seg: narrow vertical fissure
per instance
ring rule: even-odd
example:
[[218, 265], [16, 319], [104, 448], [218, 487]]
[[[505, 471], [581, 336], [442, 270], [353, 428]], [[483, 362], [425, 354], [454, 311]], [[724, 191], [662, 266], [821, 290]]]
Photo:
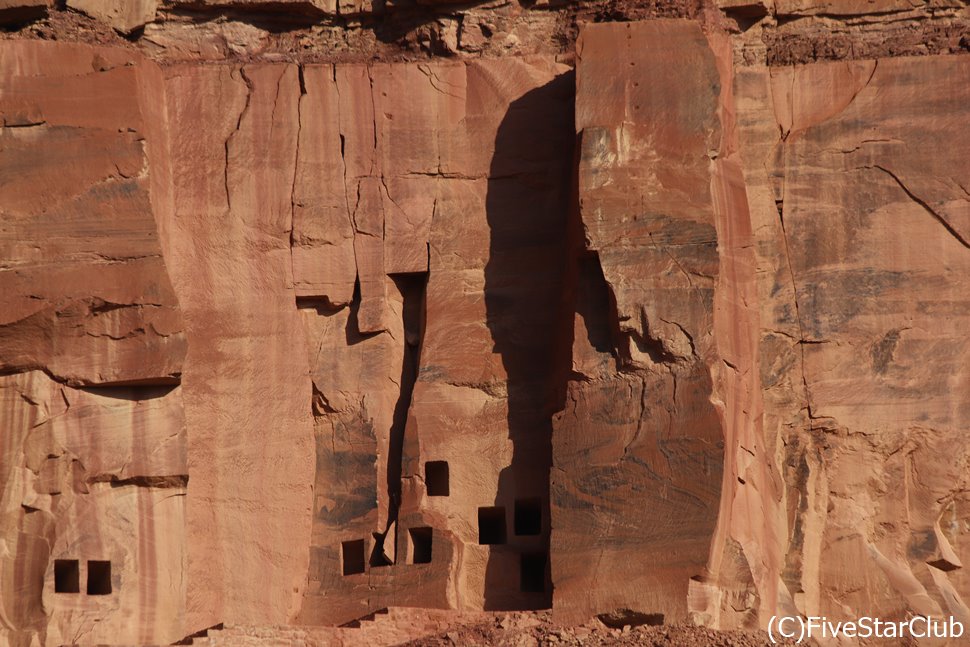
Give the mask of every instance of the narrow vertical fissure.
[[792, 298], [798, 332], [798, 344], [800, 359], [800, 369], [803, 386], [805, 393], [805, 404], [809, 419], [810, 429], [814, 429], [813, 415], [809, 393], [809, 389], [805, 372], [805, 351], [804, 346], [806, 341], [801, 321], [798, 302], [797, 288], [791, 256], [791, 252], [784, 217], [784, 200], [776, 200], [776, 204], [785, 250], [786, 261], [790, 279], [792, 284]]
[[402, 318], [404, 335], [403, 344], [403, 357], [398, 398], [394, 408], [389, 438], [387, 465], [387, 480], [388, 508], [387, 525], [382, 533], [375, 533], [374, 549], [371, 558], [371, 566], [389, 565], [395, 561], [387, 556], [387, 541], [396, 547], [398, 530], [397, 525], [402, 496], [403, 451], [406, 425], [419, 370], [421, 348], [425, 324], [427, 272], [392, 275], [391, 276], [403, 299]]
[[244, 105], [237, 118], [235, 129], [227, 138], [224, 145], [225, 160], [224, 173], [224, 186], [226, 197], [227, 208], [231, 212], [232, 208], [229, 173], [230, 173], [230, 152], [231, 142], [240, 130], [242, 125], [243, 120], [249, 109], [254, 89], [253, 83], [245, 73], [244, 67], [238, 67], [239, 76], [246, 86], [246, 96]]
[[307, 93], [304, 75], [304, 69], [302, 65], [297, 65], [298, 80], [300, 92], [300, 96], [297, 100], [297, 123], [296, 142], [294, 156], [293, 177], [290, 197], [291, 207], [289, 228], [290, 234], [290, 243], [291, 255], [295, 242], [294, 238], [295, 226], [296, 212], [298, 204], [296, 196], [299, 173], [300, 155], [300, 150], [302, 135], [303, 101]]

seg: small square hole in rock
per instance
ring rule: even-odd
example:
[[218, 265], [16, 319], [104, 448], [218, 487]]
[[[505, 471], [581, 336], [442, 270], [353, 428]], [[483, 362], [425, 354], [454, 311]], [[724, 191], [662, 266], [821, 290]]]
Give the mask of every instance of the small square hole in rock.
[[514, 529], [516, 535], [537, 535], [541, 534], [542, 528], [542, 500], [539, 498], [525, 498], [515, 500], [514, 517]]
[[362, 539], [342, 542], [342, 572], [344, 576], [349, 575], [363, 573], [365, 570], [365, 541]]
[[479, 544], [502, 544], [506, 543], [506, 516], [504, 507], [480, 507], [478, 510], [479, 534]]
[[425, 463], [425, 482], [428, 496], [449, 496], [450, 492], [449, 471], [449, 465], [447, 461], [429, 461]]
[[432, 528], [428, 527], [409, 528], [412, 550], [412, 563], [417, 564], [423, 564], [432, 562], [432, 541], [433, 535]]
[[79, 560], [55, 560], [54, 567], [54, 580], [56, 593], [79, 593]]
[[545, 591], [546, 569], [547, 557], [547, 553], [528, 553], [521, 555], [520, 568], [520, 591], [528, 593], [541, 593]]
[[111, 572], [111, 565], [110, 561], [90, 560], [87, 563], [87, 595], [109, 595], [112, 593]]

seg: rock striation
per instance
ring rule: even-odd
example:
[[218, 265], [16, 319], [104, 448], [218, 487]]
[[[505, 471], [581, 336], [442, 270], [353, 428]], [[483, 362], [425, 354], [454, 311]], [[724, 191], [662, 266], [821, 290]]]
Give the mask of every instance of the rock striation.
[[[522, 6], [317, 2], [75, 2], [59, 8], [44, 2], [0, 2], [0, 19], [11, 26], [0, 47], [0, 645], [171, 644], [213, 628], [254, 627], [246, 636], [364, 641], [372, 634], [295, 628], [371, 622], [392, 606], [463, 612], [551, 609], [555, 622], [579, 625], [597, 617], [608, 626], [694, 623], [713, 629], [763, 629], [775, 614], [825, 615], [832, 619], [949, 614], [970, 625], [962, 560], [967, 546], [968, 366], [966, 277], [970, 269], [970, 167], [964, 158], [970, 73], [964, 5], [728, 2], [700, 7], [587, 2]], [[919, 35], [895, 48], [885, 38], [909, 20]]]

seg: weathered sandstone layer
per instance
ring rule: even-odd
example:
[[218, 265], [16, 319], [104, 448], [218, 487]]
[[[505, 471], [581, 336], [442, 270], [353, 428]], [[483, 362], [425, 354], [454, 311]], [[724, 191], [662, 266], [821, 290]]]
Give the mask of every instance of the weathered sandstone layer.
[[970, 300], [970, 163], [966, 161], [970, 71], [966, 4], [724, 2], [714, 5], [581, 2], [477, 5], [322, 2], [16, 2], [0, 2], [0, 20], [11, 26], [0, 42], [0, 645], [169, 644], [219, 624], [337, 626], [398, 605], [460, 611], [550, 609], [558, 623], [694, 623], [717, 629], [762, 628], [775, 613], [900, 619], [909, 614], [952, 615], [970, 625], [962, 558], [968, 546]]

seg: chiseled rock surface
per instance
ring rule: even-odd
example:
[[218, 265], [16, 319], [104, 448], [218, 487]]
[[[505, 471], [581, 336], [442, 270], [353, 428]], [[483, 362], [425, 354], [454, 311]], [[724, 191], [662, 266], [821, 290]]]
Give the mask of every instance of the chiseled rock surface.
[[[79, 390], [53, 382], [39, 370], [0, 378], [0, 418], [5, 422], [4, 459], [0, 466], [3, 489], [0, 495], [0, 537], [4, 550], [0, 558], [0, 579], [6, 645], [28, 645], [38, 635], [46, 635], [49, 645], [79, 640], [89, 644], [168, 641], [182, 632], [185, 597], [185, 484], [188, 474], [181, 392], [177, 387], [115, 387]], [[111, 561], [110, 587], [126, 595], [93, 596], [55, 592], [55, 560], [73, 561], [80, 573], [75, 581], [85, 592], [90, 560]]]
[[[165, 263], [152, 201], [145, 121], [138, 98], [139, 74], [137, 59], [122, 51], [66, 44], [7, 41], [0, 54], [4, 90], [0, 102], [3, 180], [0, 186], [3, 322], [0, 328], [0, 418], [4, 433], [0, 466], [0, 615], [8, 644], [25, 645], [43, 635], [49, 644], [169, 641], [184, 635], [185, 579], [185, 487], [188, 476], [186, 432], [179, 381], [186, 349], [182, 318]], [[88, 573], [103, 585], [127, 594], [100, 596], [57, 592], [56, 587], [86, 589]], [[74, 581], [56, 585], [55, 560], [74, 565]], [[111, 571], [99, 580], [90, 561], [110, 561]]]
[[[571, 153], [572, 76], [567, 68], [541, 56], [532, 59], [419, 65], [308, 66], [302, 71], [306, 92], [301, 101], [300, 173], [294, 192], [294, 277], [310, 355], [317, 440], [317, 470], [309, 589], [298, 621], [306, 623], [342, 622], [397, 603], [468, 609], [544, 606], [547, 592], [521, 593], [517, 574], [522, 553], [543, 553], [549, 527], [544, 521], [535, 535], [513, 537], [515, 499], [546, 497], [548, 423], [552, 408], [559, 305], [563, 272]], [[509, 539], [500, 546], [479, 546], [478, 507], [504, 506]], [[341, 542], [365, 540], [368, 572], [343, 576]], [[449, 496], [428, 496], [424, 464], [438, 459], [449, 463]], [[413, 530], [431, 533], [432, 564], [415, 563]], [[398, 561], [390, 566], [376, 565], [382, 555]], [[525, 267], [534, 280], [520, 280]], [[407, 93], [411, 102], [394, 101]]]
[[162, 171], [152, 193], [157, 216], [163, 224], [165, 253], [184, 317], [189, 343], [182, 380], [188, 438], [190, 480], [186, 508], [186, 532], [189, 551], [185, 576], [190, 585], [187, 601], [187, 633], [222, 622], [278, 622], [296, 612], [306, 576], [313, 472], [311, 386], [302, 327], [294, 299], [290, 257], [290, 224], [299, 120], [300, 82], [296, 65], [258, 65], [242, 67], [218, 66], [149, 67], [143, 88], [154, 111], [154, 130], [150, 135], [152, 164]]

